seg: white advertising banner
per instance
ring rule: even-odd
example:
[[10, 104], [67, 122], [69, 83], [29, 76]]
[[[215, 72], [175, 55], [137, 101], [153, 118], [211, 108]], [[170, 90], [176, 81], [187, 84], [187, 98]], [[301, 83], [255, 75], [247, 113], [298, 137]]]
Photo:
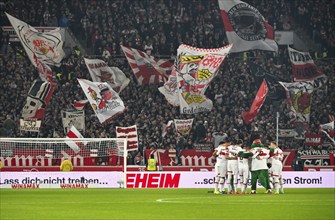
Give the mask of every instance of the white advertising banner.
[[[118, 188], [121, 186], [118, 182], [122, 180], [123, 172], [2, 172], [0, 178], [0, 188], [10, 188], [14, 189], [27, 188]], [[127, 173], [127, 188], [214, 188], [214, 171], [210, 172], [131, 172]], [[283, 172], [283, 176], [285, 188], [334, 188], [335, 184], [335, 180], [334, 178], [335, 172], [332, 171], [326, 172]], [[250, 189], [250, 180], [248, 186]], [[262, 188], [260, 184], [258, 188]]]
[[[127, 173], [127, 188], [214, 188], [214, 179], [215, 175], [214, 172], [155, 172], [157, 173], [149, 172], [140, 172], [135, 173]], [[335, 184], [334, 176], [335, 172], [283, 172], [283, 176], [285, 188], [334, 188]], [[248, 186], [250, 189], [251, 184], [249, 179]], [[259, 183], [258, 187], [262, 187]]]
[[0, 189], [5, 188], [19, 189], [22, 188], [120, 188], [118, 181], [122, 180], [123, 172], [1, 172], [0, 179]]

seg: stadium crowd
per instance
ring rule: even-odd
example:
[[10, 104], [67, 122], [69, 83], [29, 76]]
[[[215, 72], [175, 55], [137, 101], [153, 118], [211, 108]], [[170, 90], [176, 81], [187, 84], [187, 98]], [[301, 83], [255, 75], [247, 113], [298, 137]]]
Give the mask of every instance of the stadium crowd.
[[[190, 135], [185, 140], [183, 148], [193, 148], [195, 143], [213, 143], [217, 135], [227, 137], [242, 139], [248, 144], [251, 134], [258, 133], [263, 140], [276, 137], [276, 111], [280, 112], [279, 128], [294, 128], [288, 122], [288, 110], [285, 98], [275, 102], [267, 100], [250, 126], [245, 124], [241, 116], [243, 111], [248, 111], [258, 89], [246, 61], [254, 62], [262, 66], [271, 73], [288, 82], [293, 82], [291, 65], [286, 47], [279, 47], [279, 54], [257, 51], [249, 52], [247, 58], [239, 54], [231, 54], [226, 58], [218, 75], [211, 83], [206, 94], [215, 104], [211, 112], [192, 115], [180, 115], [179, 109], [168, 104], [164, 97], [158, 90], [159, 85], [139, 86], [126, 59], [122, 55], [119, 44], [139, 49], [157, 57], [168, 57], [173, 62], [177, 47], [182, 43], [198, 47], [209, 48], [220, 47], [229, 44], [225, 35], [217, 0], [205, 1], [150, 0], [140, 1], [121, 0], [117, 1], [82, 1], [58, 0], [40, 1], [36, 0], [26, 1], [12, 0], [1, 6], [9, 13], [34, 26], [53, 26], [70, 27], [79, 40], [84, 40], [87, 47], [92, 49], [94, 56], [88, 57], [101, 57], [111, 66], [118, 66], [132, 82], [119, 94], [126, 106], [126, 111], [105, 126], [101, 125], [90, 107], [85, 108], [86, 128], [83, 137], [116, 137], [115, 126], [125, 126], [138, 125], [140, 151], [134, 153], [135, 162], [145, 148], [176, 148], [177, 139], [172, 128], [162, 139], [162, 127], [168, 120], [177, 119], [195, 118]], [[37, 71], [26, 56], [24, 51], [20, 45], [8, 44], [9, 36], [1, 34], [0, 78], [1, 102], [0, 108], [1, 136], [20, 137], [34, 137], [37, 133], [23, 132], [18, 129], [21, 112], [26, 100], [27, 94], [32, 82], [38, 75]], [[311, 6], [311, 1], [291, 1], [277, 0], [268, 5], [265, 1], [246, 1], [257, 8], [277, 30], [292, 30], [297, 24], [310, 30], [314, 40], [319, 39], [323, 48], [329, 52], [328, 57], [332, 55], [334, 47], [334, 26], [327, 23], [333, 21], [334, 14], [321, 4]], [[74, 48], [67, 48], [67, 55], [59, 68], [52, 67], [58, 84], [47, 110], [40, 132], [38, 137], [53, 137], [56, 132], [60, 137], [64, 137], [61, 115], [62, 110], [73, 109], [72, 105], [74, 100], [86, 99], [78, 83], [77, 78], [91, 79], [82, 56], [74, 52]], [[328, 78], [327, 85], [313, 93], [313, 103], [311, 108], [310, 131], [317, 133], [320, 124], [329, 122], [328, 115], [335, 115], [334, 62], [330, 59], [321, 59], [315, 61]], [[292, 139], [279, 139], [279, 145], [283, 149], [297, 149], [304, 146], [304, 140]], [[1, 25], [9, 25], [5, 15], [1, 12]], [[309, 16], [308, 11], [314, 12]]]

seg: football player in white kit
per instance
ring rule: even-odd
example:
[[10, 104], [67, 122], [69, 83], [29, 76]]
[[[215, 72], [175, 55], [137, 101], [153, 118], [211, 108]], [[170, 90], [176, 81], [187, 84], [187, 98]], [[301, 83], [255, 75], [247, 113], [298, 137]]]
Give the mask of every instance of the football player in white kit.
[[[279, 194], [279, 192], [283, 194], [284, 193], [283, 186], [282, 170], [283, 168], [282, 162], [283, 158], [283, 151], [272, 141], [271, 140], [269, 148], [273, 148], [274, 150], [274, 152], [270, 154], [270, 159], [269, 157], [272, 167], [271, 165], [270, 171], [273, 181], [274, 190], [275, 194]], [[280, 184], [280, 188], [279, 190], [279, 186]]]
[[229, 145], [228, 148], [227, 163], [227, 171], [228, 179], [227, 177], [228, 187], [228, 194], [232, 194], [233, 193], [232, 188], [231, 184], [230, 184], [233, 177], [233, 183], [235, 192], [234, 193], [237, 194], [238, 194], [237, 188], [238, 176], [238, 154], [241, 150], [242, 151], [241, 145], [243, 144], [243, 141], [239, 139], [239, 140], [236, 141], [236, 144]]
[[[225, 194], [224, 184], [226, 179], [227, 165], [227, 161], [226, 156], [228, 153], [228, 151], [227, 146], [231, 143], [227, 142], [220, 142], [217, 148], [214, 150], [213, 155], [215, 158], [216, 156], [215, 173], [215, 179], [214, 184], [215, 188], [214, 190], [214, 194]], [[217, 188], [219, 188], [218, 186], [220, 183], [220, 189]]]
[[[240, 182], [241, 194], [246, 194], [247, 183], [249, 178], [249, 161], [250, 161], [248, 157], [244, 157], [240, 156], [238, 158], [238, 171], [240, 178]], [[247, 146], [244, 146], [240, 152], [246, 153], [249, 152], [250, 148]]]

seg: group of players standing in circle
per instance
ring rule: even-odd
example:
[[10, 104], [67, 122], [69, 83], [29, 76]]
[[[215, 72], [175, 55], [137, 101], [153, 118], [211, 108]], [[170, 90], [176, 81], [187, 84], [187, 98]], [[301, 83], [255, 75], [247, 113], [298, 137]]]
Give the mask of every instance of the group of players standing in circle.
[[[266, 189], [266, 193], [272, 194], [271, 183], [275, 194], [284, 193], [283, 185], [282, 170], [283, 166], [282, 162], [283, 158], [283, 152], [272, 140], [269, 144], [269, 146], [264, 146], [260, 139], [255, 139], [252, 143], [250, 147], [244, 145], [242, 140], [220, 142], [213, 152], [213, 156], [216, 157], [215, 172], [215, 177], [214, 186], [215, 184], [214, 194], [246, 194], [247, 185], [251, 175], [251, 190], [250, 194], [256, 194], [257, 182], [259, 180], [260, 184]], [[238, 190], [238, 177], [240, 177], [240, 193]], [[227, 184], [227, 191], [225, 190], [225, 183]]]

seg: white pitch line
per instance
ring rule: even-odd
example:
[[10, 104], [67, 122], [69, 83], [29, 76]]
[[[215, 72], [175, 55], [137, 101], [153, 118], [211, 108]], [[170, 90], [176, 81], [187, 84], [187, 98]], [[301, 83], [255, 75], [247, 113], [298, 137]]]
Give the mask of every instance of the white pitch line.
[[[206, 200], [206, 203], [215, 204], [223, 204], [222, 200], [218, 201], [214, 201], [215, 199], [219, 199], [220, 197], [186, 197], [182, 198], [165, 198], [157, 199], [156, 202], [163, 203], [182, 203], [199, 204], [204, 203], [203, 199], [210, 199], [209, 203]], [[334, 200], [323, 200], [322, 203], [315, 204], [315, 202], [310, 200], [256, 200], [258, 201], [253, 201], [253, 203], [260, 204], [264, 204], [264, 202], [279, 203], [283, 205], [283, 203], [286, 204], [297, 204], [297, 202], [308, 202], [306, 203], [300, 204], [300, 206], [309, 206], [309, 205], [313, 206], [317, 205], [318, 206], [331, 206], [335, 205], [331, 203], [329, 205], [329, 201], [334, 203]], [[237, 201], [231, 201], [226, 204], [245, 204], [250, 202], [250, 200], [241, 200]], [[191, 199], [194, 201], [187, 201]], [[308, 204], [309, 201], [310, 204]], [[196, 199], [198, 200], [193, 200]]]

